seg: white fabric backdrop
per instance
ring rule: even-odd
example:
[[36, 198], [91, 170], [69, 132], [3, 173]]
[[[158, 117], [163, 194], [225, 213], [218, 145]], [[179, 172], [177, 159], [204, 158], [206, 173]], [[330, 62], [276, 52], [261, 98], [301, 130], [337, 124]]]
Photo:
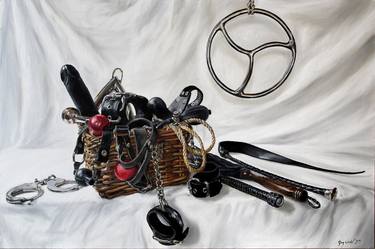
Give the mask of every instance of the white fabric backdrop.
[[[62, 64], [70, 63], [76, 66], [91, 92], [95, 95], [108, 79], [114, 67], [124, 68], [126, 89], [149, 97], [160, 96], [170, 103], [183, 87], [194, 83], [205, 92], [204, 104], [213, 110], [210, 120], [219, 141], [230, 139], [248, 142], [314, 165], [344, 170], [367, 170], [364, 174], [357, 176], [344, 176], [317, 172], [244, 158], [243, 159], [265, 169], [312, 184], [329, 187], [337, 186], [339, 190], [338, 200], [331, 202], [319, 197], [323, 208], [315, 210], [288, 199], [284, 207], [279, 209], [270, 208], [267, 204], [226, 186], [218, 197], [202, 200], [195, 199], [189, 195], [186, 186], [171, 187], [166, 190], [168, 200], [181, 214], [191, 230], [182, 247], [374, 247], [374, 126], [375, 10], [375, 1], [324, 0], [304, 1], [270, 0], [256, 1], [257, 7], [267, 9], [279, 15], [291, 28], [297, 42], [297, 61], [290, 77], [282, 87], [269, 96], [259, 99], [238, 99], [223, 92], [211, 79], [205, 61], [205, 47], [209, 33], [218, 20], [230, 13], [246, 6], [246, 0], [204, 1], [145, 1], [30, 1], [15, 1], [5, 0], [0, 3], [3, 13], [1, 22], [0, 57], [0, 149], [0, 247], [117, 247], [161, 247], [152, 237], [145, 219], [147, 211], [158, 202], [155, 193], [140, 194], [103, 201], [91, 187], [78, 192], [62, 194], [48, 192], [33, 206], [17, 206], [6, 203], [5, 192], [12, 186], [53, 174], [72, 179], [71, 154], [76, 136], [76, 127], [64, 124], [60, 119], [61, 110], [73, 104], [58, 76]], [[283, 36], [279, 30], [260, 17], [244, 18], [230, 25], [230, 34], [241, 44], [249, 48], [254, 47], [253, 40], [271, 41]], [[246, 61], [219, 39], [214, 48], [217, 68], [225, 71], [220, 75], [237, 83], [243, 77]], [[281, 73], [286, 54], [277, 50], [260, 54], [255, 70], [256, 87], [262, 87]], [[339, 241], [349, 242], [339, 246]]]

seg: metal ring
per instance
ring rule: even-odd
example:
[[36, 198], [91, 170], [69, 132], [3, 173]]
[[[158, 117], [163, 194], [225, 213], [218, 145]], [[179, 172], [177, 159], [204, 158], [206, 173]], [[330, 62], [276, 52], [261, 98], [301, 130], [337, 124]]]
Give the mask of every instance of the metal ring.
[[[294, 37], [289, 28], [281, 18], [269, 11], [262, 9], [255, 8], [252, 14], [260, 14], [269, 17], [278, 23], [284, 30], [289, 38], [289, 42], [271, 42], [265, 43], [251, 50], [245, 49], [235, 43], [229, 35], [225, 27], [227, 22], [241, 15], [248, 14], [248, 9], [242, 9], [230, 14], [218, 22], [211, 32], [207, 43], [206, 54], [207, 65], [211, 75], [217, 84], [225, 91], [235, 96], [243, 98], [258, 98], [269, 94], [282, 85], [290, 74], [296, 59], [296, 45]], [[292, 58], [287, 69], [280, 80], [270, 88], [256, 93], [245, 93], [245, 89], [249, 82], [252, 75], [255, 54], [269, 47], [283, 47], [289, 49], [292, 53]], [[213, 40], [219, 31], [224, 35], [224, 37], [231, 47], [237, 51], [248, 56], [249, 60], [249, 66], [248, 71], [241, 85], [236, 89], [231, 89], [220, 80], [212, 66], [211, 55], [211, 49]]]
[[[116, 78], [121, 82], [123, 78], [123, 70], [120, 68], [115, 68], [112, 73], [112, 78]], [[121, 77], [117, 77], [116, 75], [116, 72], [119, 72], [120, 76]]]
[[309, 206], [315, 209], [319, 209], [321, 206], [320, 202], [316, 200], [316, 199], [309, 196], [307, 201]]
[[[57, 192], [70, 192], [75, 191], [80, 189], [80, 187], [76, 181], [71, 180], [67, 180], [60, 178], [55, 178], [47, 181], [47, 187], [50, 191]], [[62, 187], [65, 185], [71, 185], [67, 187]]]
[[[12, 188], [6, 193], [6, 200], [8, 203], [15, 204], [30, 204], [44, 194], [44, 192], [39, 183], [26, 183]], [[38, 193], [34, 196], [30, 197], [16, 197], [19, 195], [26, 193], [33, 193], [31, 192], [35, 192]]]

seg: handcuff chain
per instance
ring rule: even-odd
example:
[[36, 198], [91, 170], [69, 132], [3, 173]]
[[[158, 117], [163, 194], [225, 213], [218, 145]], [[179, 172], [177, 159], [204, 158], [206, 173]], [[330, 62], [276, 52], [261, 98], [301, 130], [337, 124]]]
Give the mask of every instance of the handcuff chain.
[[154, 165], [155, 177], [155, 183], [159, 201], [161, 207], [164, 208], [165, 205], [167, 205], [165, 198], [163, 183], [159, 166], [160, 160], [160, 156], [162, 152], [161, 144], [156, 144], [151, 147], [151, 157]]
[[48, 177], [43, 179], [44, 180], [39, 180], [36, 178], [35, 177], [34, 183], [38, 185], [42, 185], [40, 186], [46, 185], [49, 180], [57, 179], [55, 178], [57, 177], [53, 174], [49, 176]]

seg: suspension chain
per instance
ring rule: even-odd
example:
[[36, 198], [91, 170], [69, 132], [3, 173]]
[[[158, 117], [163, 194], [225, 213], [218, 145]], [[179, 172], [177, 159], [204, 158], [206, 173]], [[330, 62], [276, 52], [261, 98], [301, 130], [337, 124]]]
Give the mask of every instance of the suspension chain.
[[255, 0], [249, 0], [247, 4], [248, 13], [249, 15], [253, 15], [254, 14], [255, 6]]

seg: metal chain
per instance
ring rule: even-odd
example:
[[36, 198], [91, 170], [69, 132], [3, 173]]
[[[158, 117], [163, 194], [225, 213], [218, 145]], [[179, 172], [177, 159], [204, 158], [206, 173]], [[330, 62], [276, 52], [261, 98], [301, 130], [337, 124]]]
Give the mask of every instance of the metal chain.
[[248, 13], [249, 15], [253, 15], [254, 14], [255, 6], [255, 0], [249, 0], [247, 4]]
[[39, 179], [35, 178], [34, 183], [38, 184], [39, 185], [46, 185], [48, 181], [56, 178], [56, 176], [52, 174], [53, 175], [51, 175], [46, 178], [42, 180], [37, 180]]
[[165, 201], [165, 197], [163, 183], [159, 166], [162, 150], [162, 144], [157, 144], [153, 146], [152, 147], [151, 157], [153, 162], [155, 174], [155, 184], [160, 205], [164, 210], [164, 206], [168, 205], [166, 199]]

